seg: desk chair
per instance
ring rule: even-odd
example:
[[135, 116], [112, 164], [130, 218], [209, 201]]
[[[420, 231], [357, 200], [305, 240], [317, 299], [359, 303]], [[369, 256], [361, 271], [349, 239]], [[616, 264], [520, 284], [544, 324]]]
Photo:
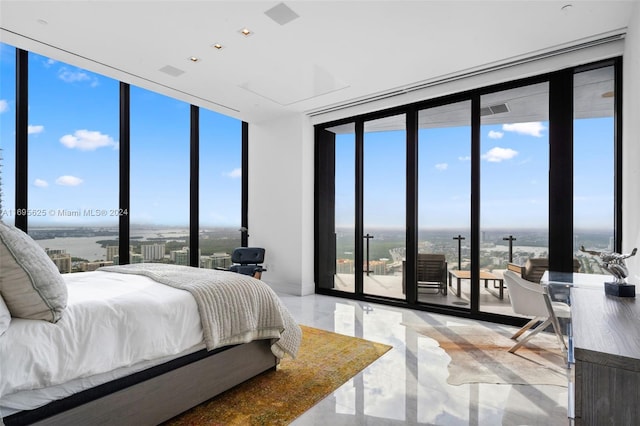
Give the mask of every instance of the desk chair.
[[536, 324], [541, 321], [543, 322], [528, 333], [526, 337], [509, 349], [509, 353], [514, 353], [524, 344], [541, 331], [551, 325], [562, 346], [566, 351], [567, 347], [559, 326], [558, 317], [566, 318], [570, 318], [570, 309], [568, 305], [560, 302], [551, 302], [546, 292], [545, 288], [538, 284], [527, 281], [511, 270], [506, 270], [503, 275], [504, 280], [509, 292], [510, 299], [513, 310], [516, 314], [530, 316], [534, 317], [511, 337], [515, 340]]

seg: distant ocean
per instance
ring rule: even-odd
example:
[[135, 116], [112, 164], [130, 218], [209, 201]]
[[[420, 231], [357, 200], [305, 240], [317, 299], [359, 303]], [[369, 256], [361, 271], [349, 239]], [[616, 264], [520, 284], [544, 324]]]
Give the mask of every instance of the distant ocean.
[[37, 240], [35, 241], [42, 247], [52, 249], [63, 249], [73, 257], [77, 257], [86, 259], [90, 261], [99, 260], [106, 260], [106, 249], [101, 247], [101, 245], [97, 243], [97, 241], [109, 239], [111, 238], [107, 236], [103, 236], [99, 237], [73, 237], [49, 239]]
[[[63, 249], [73, 257], [79, 257], [90, 261], [101, 260], [106, 260], [106, 249], [96, 242], [103, 240], [112, 240], [117, 238], [114, 236], [103, 236], [93, 237], [60, 237], [52, 239], [35, 240], [42, 248], [57, 249]], [[131, 241], [143, 241], [150, 238], [163, 237], [169, 240], [186, 238], [188, 231], [173, 228], [175, 229], [157, 229], [131, 230], [131, 237], [143, 237]]]

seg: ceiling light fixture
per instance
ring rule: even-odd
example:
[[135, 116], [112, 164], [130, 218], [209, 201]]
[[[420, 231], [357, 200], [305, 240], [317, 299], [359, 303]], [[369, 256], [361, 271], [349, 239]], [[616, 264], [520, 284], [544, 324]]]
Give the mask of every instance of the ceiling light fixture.
[[253, 35], [253, 32], [247, 28], [245, 27], [238, 31], [243, 35], [247, 37]]
[[199, 58], [194, 56], [190, 56], [192, 57], [189, 57], [189, 60], [192, 62], [198, 62], [199, 60]]
[[568, 12], [573, 6], [572, 4], [566, 4], [560, 8], [564, 12]]
[[220, 44], [218, 43], [216, 43], [212, 45], [213, 48], [214, 46], [214, 48], [219, 50], [223, 48], [224, 47]]

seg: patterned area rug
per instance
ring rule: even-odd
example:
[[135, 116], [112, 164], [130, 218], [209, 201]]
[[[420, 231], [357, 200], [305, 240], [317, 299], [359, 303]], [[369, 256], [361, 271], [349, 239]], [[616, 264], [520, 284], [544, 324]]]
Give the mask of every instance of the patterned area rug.
[[555, 334], [544, 332], [540, 333], [513, 354], [507, 352], [516, 342], [509, 337], [517, 330], [508, 326], [498, 330], [478, 325], [431, 326], [422, 324], [403, 324], [420, 334], [434, 339], [450, 358], [448, 382], [451, 386], [472, 383], [543, 385], [554, 385], [567, 387], [569, 370], [566, 369], [566, 362]]
[[269, 371], [251, 379], [165, 423], [172, 426], [197, 425], [286, 425], [317, 403], [389, 350], [391, 346], [308, 327], [301, 326], [303, 333], [302, 341], [298, 356], [295, 360], [287, 359], [282, 360], [276, 371]]

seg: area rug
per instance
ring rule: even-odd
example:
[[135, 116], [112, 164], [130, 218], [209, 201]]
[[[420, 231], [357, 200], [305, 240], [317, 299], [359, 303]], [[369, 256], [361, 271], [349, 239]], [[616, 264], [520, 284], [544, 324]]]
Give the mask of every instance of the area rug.
[[508, 351], [516, 342], [509, 337], [518, 329], [507, 327], [497, 329], [478, 325], [430, 326], [423, 324], [403, 324], [419, 333], [435, 340], [451, 359], [448, 367], [449, 373], [447, 382], [452, 385], [458, 385], [472, 383], [546, 385], [554, 385], [567, 387], [569, 370], [566, 369], [566, 362], [555, 334], [543, 332], [534, 337], [513, 354]]
[[275, 371], [269, 371], [253, 378], [165, 423], [172, 426], [197, 425], [286, 425], [331, 393], [389, 350], [391, 346], [386, 345], [305, 326], [301, 326], [303, 333], [302, 342], [296, 360], [283, 359]]

